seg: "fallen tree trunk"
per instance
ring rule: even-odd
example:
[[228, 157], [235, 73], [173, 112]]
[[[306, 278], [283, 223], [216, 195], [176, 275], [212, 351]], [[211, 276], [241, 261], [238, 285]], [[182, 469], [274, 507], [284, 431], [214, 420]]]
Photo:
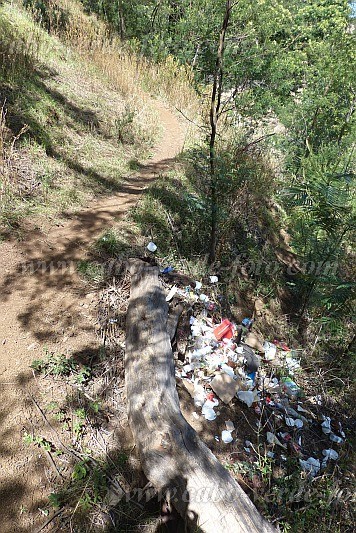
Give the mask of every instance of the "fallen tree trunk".
[[170, 341], [172, 342], [176, 334], [177, 329], [180, 317], [184, 309], [184, 304], [180, 303], [174, 307], [170, 311], [167, 318], [166, 328]]
[[174, 364], [167, 324], [168, 305], [158, 277], [159, 269], [135, 258], [129, 261], [128, 268], [131, 274], [131, 293], [127, 315], [125, 369], [129, 421], [145, 474], [159, 492], [168, 494], [173, 505], [195, 530], [208, 533], [247, 533], [275, 532], [274, 527], [265, 521], [246, 494], [197, 435], [181, 414], [176, 386]]

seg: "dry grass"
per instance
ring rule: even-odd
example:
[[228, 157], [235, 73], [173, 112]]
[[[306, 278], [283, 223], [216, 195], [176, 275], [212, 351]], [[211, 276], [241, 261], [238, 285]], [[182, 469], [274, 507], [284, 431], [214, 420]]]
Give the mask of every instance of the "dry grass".
[[[20, 10], [17, 15], [15, 22], [12, 18], [10, 8], [5, 4], [0, 6], [0, 81], [3, 76], [9, 81], [24, 76], [36, 66], [43, 42], [42, 32], [36, 24], [28, 20]], [[22, 31], [25, 26], [27, 31]]]
[[37, 188], [37, 184], [33, 173], [24, 171], [23, 161], [24, 157], [20, 158], [18, 153], [15, 150], [16, 143], [27, 130], [27, 126], [23, 126], [17, 135], [11, 135], [6, 125], [6, 109], [4, 103], [0, 109], [0, 216], [4, 213], [14, 221], [16, 220], [16, 214], [13, 210], [13, 197], [20, 196], [25, 199], [27, 196], [35, 193]]
[[[46, 218], [86, 202], [98, 194], [104, 194], [116, 188], [123, 176], [131, 172], [130, 161], [146, 159], [160, 131], [157, 115], [158, 98], [192, 116], [200, 106], [192, 86], [192, 74], [169, 56], [164, 63], [157, 65], [130, 51], [97, 17], [84, 14], [81, 4], [73, 0], [49, 0], [46, 4], [46, 21], [40, 13], [24, 11], [21, 0], [0, 6], [0, 106], [5, 103], [8, 113], [8, 124], [12, 131], [7, 135], [6, 164], [4, 154], [1, 166], [1, 224], [14, 228], [14, 217], [19, 220], [30, 214]], [[34, 196], [22, 195], [23, 189], [13, 186], [19, 181], [15, 171], [15, 164], [9, 165], [10, 161], [22, 161], [21, 180], [27, 170], [27, 181], [34, 179], [38, 185]], [[21, 131], [22, 139], [10, 146], [13, 138]], [[2, 125], [3, 139], [6, 126]]]
[[[160, 64], [154, 63], [148, 59], [133, 52], [117, 36], [112, 34], [105, 23], [101, 21], [94, 15], [86, 15], [83, 11], [81, 4], [75, 0], [50, 0], [48, 4], [48, 14], [50, 22], [51, 33], [79, 52], [84, 59], [101, 71], [112, 84], [112, 88], [121, 92], [125, 97], [129, 95], [137, 101], [141, 107], [144, 102], [148, 100], [147, 92], [154, 97], [163, 98], [176, 108], [194, 113], [198, 112], [198, 100], [192, 84], [193, 74], [191, 68], [180, 65], [177, 60], [170, 56]], [[59, 23], [58, 7], [65, 16], [65, 22]]]

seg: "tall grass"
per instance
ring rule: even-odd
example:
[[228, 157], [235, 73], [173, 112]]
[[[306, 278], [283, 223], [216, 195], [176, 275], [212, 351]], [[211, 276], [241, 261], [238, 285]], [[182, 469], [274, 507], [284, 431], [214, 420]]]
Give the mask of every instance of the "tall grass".
[[11, 13], [7, 8], [6, 4], [0, 6], [0, 81], [3, 79], [9, 82], [20, 77], [27, 76], [29, 72], [33, 71], [37, 63], [42, 43], [41, 30], [33, 23], [26, 19], [27, 31], [22, 31], [16, 26], [24, 22], [20, 17], [14, 22], [11, 17]]
[[173, 106], [182, 110], [196, 112], [198, 108], [198, 99], [193, 87], [193, 75], [191, 69], [182, 65], [170, 55], [164, 61], [158, 64], [134, 52], [114, 34], [110, 30], [106, 24], [94, 15], [88, 15], [84, 13], [81, 4], [75, 0], [50, 0], [42, 5], [46, 5], [46, 11], [36, 8], [38, 2], [30, 1], [26, 2], [31, 8], [34, 17], [45, 26], [50, 33], [57, 36], [68, 45], [80, 53], [82, 57], [98, 68], [108, 79], [114, 88], [126, 96], [130, 95], [145, 101], [148, 93], [153, 96], [165, 99]]
[[130, 50], [125, 44], [121, 42], [118, 36], [112, 34], [104, 23], [100, 21], [93, 15], [89, 16], [84, 14], [75, 0], [61, 0], [61, 3], [70, 14], [66, 28], [65, 35], [68, 42], [90, 58], [92, 62], [102, 70], [112, 82], [116, 89], [120, 90], [124, 95], [133, 94], [143, 98], [146, 92], [159, 97], [167, 99], [170, 104], [178, 108], [187, 110], [191, 109], [197, 101], [196, 93], [193, 88], [193, 75], [190, 68], [181, 65], [173, 57], [169, 57], [164, 61], [158, 64]]
[[23, 126], [16, 136], [10, 134], [6, 126], [6, 113], [5, 102], [0, 109], [0, 223], [5, 219], [10, 226], [16, 223], [18, 213], [14, 206], [12, 199], [16, 196], [21, 195], [27, 187], [19, 175], [17, 167], [15, 163], [16, 158], [14, 154], [15, 152], [15, 145], [18, 140], [27, 130], [27, 125]]
[[[132, 159], [146, 157], [154, 142], [158, 130], [157, 109], [152, 97], [158, 97], [175, 107], [194, 114], [199, 106], [192, 83], [192, 73], [169, 56], [162, 64], [156, 64], [130, 50], [96, 15], [86, 15], [80, 3], [75, 0], [13, 0], [0, 4], [0, 108], [7, 99], [9, 129], [5, 123], [5, 105], [1, 113], [0, 146], [0, 225], [14, 226], [14, 222], [38, 206], [42, 197], [45, 209], [59, 202], [56, 191], [63, 194], [73, 178], [79, 178], [84, 188], [83, 195], [96, 193], [95, 176], [103, 177], [101, 185], [116, 183], [126, 172], [125, 164]], [[99, 133], [88, 131], [80, 116], [80, 109], [89, 107], [99, 118], [101, 128]], [[28, 193], [32, 188], [34, 161], [40, 186], [36, 190], [36, 202]], [[25, 124], [29, 125], [26, 137], [27, 149], [18, 151], [18, 138], [23, 135]], [[87, 101], [87, 93], [94, 94], [96, 90], [98, 95], [94, 103]], [[67, 160], [79, 163], [78, 170], [66, 166]], [[57, 152], [57, 162], [48, 156], [47, 149]], [[45, 149], [40, 163], [35, 146]], [[97, 156], [94, 163], [89, 153], [94, 145]], [[81, 89], [79, 80], [88, 80], [88, 86]], [[79, 149], [76, 143], [77, 131], [81, 132]]]

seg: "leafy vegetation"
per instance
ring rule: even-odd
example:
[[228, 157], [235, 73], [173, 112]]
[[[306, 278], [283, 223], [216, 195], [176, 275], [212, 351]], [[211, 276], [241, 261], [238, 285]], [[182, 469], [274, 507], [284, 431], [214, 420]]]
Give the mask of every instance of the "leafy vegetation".
[[[132, 6], [123, 1], [114, 5], [90, 0], [84, 3], [87, 10], [96, 12], [111, 24], [129, 46], [134, 47], [137, 39], [142, 53], [157, 60], [173, 56], [184, 65], [191, 64], [198, 91], [213, 92], [209, 140], [191, 152], [195, 172], [188, 171], [188, 187], [184, 207], [179, 206], [179, 194], [175, 194], [170, 183], [153, 187], [141, 214], [137, 211], [135, 218], [141, 225], [153, 223], [167, 253], [167, 242], [179, 247], [182, 256], [207, 256], [226, 266], [240, 264], [243, 254], [245, 266], [260, 261], [278, 276], [258, 273], [254, 267], [252, 275], [255, 290], [264, 293], [287, 289], [293, 302], [293, 314], [301, 334], [310, 337], [320, 330], [318, 343], [322, 340], [342, 359], [349, 356], [353, 342], [352, 313], [355, 293], [351, 270], [345, 265], [353, 261], [352, 246], [355, 228], [354, 129], [355, 91], [354, 87], [355, 69], [354, 23], [350, 4], [344, 0], [254, 2], [179, 2], [137, 2]], [[202, 110], [204, 128], [208, 136], [209, 128], [205, 104]], [[198, 237], [193, 243], [188, 235], [196, 234], [193, 219], [199, 228]], [[226, 25], [219, 49], [219, 35], [225, 15]], [[180, 211], [181, 220], [175, 227], [173, 214]], [[172, 219], [175, 236], [172, 243], [170, 215]], [[164, 210], [157, 214], [158, 203], [165, 204]], [[286, 230], [284, 242], [277, 235]], [[248, 210], [243, 204], [249, 200]]]
[[[325, 388], [331, 399], [349, 409], [354, 401], [343, 385], [355, 373], [354, 333], [355, 144], [355, 24], [350, 3], [345, 0], [264, 0], [231, 2], [223, 0], [172, 1], [28, 0], [0, 3], [0, 224], [12, 233], [27, 215], [53, 216], [97, 196], [117, 191], [125, 175], [140, 168], [140, 160], [147, 157], [160, 132], [152, 97], [161, 97], [197, 125], [195, 141], [188, 143], [170, 172], [165, 171], [144, 193], [129, 217], [130, 231], [110, 228], [92, 245], [91, 258], [78, 262], [78, 274], [95, 285], [114, 272], [101, 264], [107, 260], [143, 254], [148, 240], [156, 242], [161, 260], [197, 277], [217, 272], [224, 304], [236, 318], [253, 308], [246, 303], [261, 299], [264, 310], [275, 318], [261, 320], [261, 332], [275, 332], [293, 345], [302, 345], [311, 375], [316, 366], [336, 375]], [[328, 473], [315, 480], [307, 479], [291, 460], [288, 464], [288, 478], [278, 479], [270, 461], [262, 452], [256, 464], [233, 460], [227, 467], [250, 484], [262, 484], [264, 497], [258, 502], [268, 516], [276, 516], [276, 505], [284, 509], [280, 518], [285, 531], [313, 531], [320, 526], [320, 512], [324, 530], [341, 531], [350, 525], [349, 502], [340, 503], [336, 475]], [[49, 496], [54, 509], [72, 506], [79, 515], [104, 502], [110, 483], [109, 462], [94, 460], [85, 443], [90, 424], [102, 414], [99, 398], [73, 403], [71, 411], [55, 402], [48, 409], [62, 429], [70, 433], [77, 455], [68, 485]], [[33, 362], [33, 370], [83, 388], [92, 379], [92, 370], [65, 356], [48, 352], [44, 358]], [[25, 433], [24, 442], [54, 453], [56, 448], [46, 437]], [[127, 456], [120, 450], [115, 467], [125, 468]], [[301, 489], [311, 494], [308, 501], [299, 499]]]
[[73, 377], [74, 381], [79, 384], [83, 384], [90, 378], [91, 374], [89, 367], [80, 364], [72, 358], [61, 354], [57, 354], [46, 351], [45, 358], [40, 360], [34, 360], [30, 366], [35, 370], [55, 377], [62, 376]]
[[102, 267], [100, 264], [87, 260], [82, 260], [77, 263], [77, 269], [80, 274], [88, 281], [96, 283], [100, 283], [103, 279], [103, 274]]
[[94, 18], [85, 16], [77, 2], [37, 2], [25, 1], [26, 12], [21, 6], [22, 2], [4, 3], [0, 6], [0, 106], [2, 110], [0, 120], [0, 223], [2, 229], [13, 230], [21, 225], [21, 220], [28, 215], [38, 215], [45, 218], [90, 201], [95, 195], [111, 193], [118, 189], [124, 175], [131, 171], [130, 161], [146, 158], [159, 132], [157, 125], [155, 107], [143, 89], [170, 100], [181, 107], [194, 105], [193, 90], [190, 85], [189, 74], [184, 68], [168, 60], [160, 68], [126, 50], [119, 41], [109, 34], [106, 26]]
[[[258, 325], [267, 335], [271, 332], [304, 349], [304, 362], [310, 369], [310, 379], [316, 366], [336, 377], [324, 389], [330, 400], [352, 410], [353, 396], [344, 390], [344, 380], [352, 381], [355, 364], [354, 302], [355, 296], [353, 243], [355, 232], [355, 169], [354, 162], [355, 56], [354, 23], [348, 1], [311, 1], [304, 2], [186, 2], [134, 3], [135, 18], [131, 18], [126, 1], [117, 6], [122, 11], [106, 10], [106, 2], [85, 2], [86, 8], [98, 13], [112, 24], [128, 45], [157, 60], [171, 56], [193, 69], [197, 91], [206, 97], [216, 90], [213, 105], [215, 136], [212, 152], [207, 97], [202, 106], [200, 127], [203, 133], [197, 144], [187, 148], [174, 170], [160, 177], [146, 192], [130, 217], [146, 240], [154, 239], [162, 262], [184, 270], [197, 277], [215, 272], [219, 274], [221, 291], [237, 317], [245, 313], [246, 303], [261, 298], [265, 308], [274, 318]], [[273, 493], [265, 510], [273, 516], [276, 498], [284, 510], [283, 527], [288, 531], [313, 531], [322, 514], [322, 528], [339, 531], [350, 527], [349, 501], [338, 498], [339, 477], [334, 473], [315, 480], [305, 479], [296, 464], [290, 464], [288, 480], [272, 482]], [[257, 475], [268, 488], [272, 473], [267, 462], [256, 465], [235, 465], [239, 473], [252, 478]], [[222, 55], [218, 58], [219, 37], [226, 9], [230, 9]], [[207, 266], [211, 248], [214, 215], [216, 219], [216, 238], [212, 264]], [[293, 498], [301, 486], [311, 495], [307, 503]], [[213, 190], [211, 163], [214, 157]], [[340, 522], [343, 513], [344, 527]]]
[[[136, 3], [132, 6], [123, 1], [114, 5], [92, 0], [84, 3], [87, 10], [98, 14], [110, 23], [113, 31], [118, 31], [127, 46], [138, 49], [137, 40], [142, 53], [159, 61], [172, 57], [185, 65], [190, 64], [195, 77], [197, 90], [207, 95], [212, 90], [211, 81], [217, 73], [215, 110], [216, 118], [213, 151], [210, 142], [206, 99], [202, 107], [201, 127], [203, 131], [199, 145], [187, 150], [176, 173], [157, 181], [134, 212], [133, 219], [147, 236], [151, 230], [166, 257], [188, 260], [193, 271], [210, 256], [226, 274], [227, 298], [232, 302], [236, 291], [276, 301], [282, 291], [289, 302], [285, 305], [303, 342], [307, 339], [321, 356], [326, 347], [337, 356], [334, 361], [341, 365], [345, 358], [353, 365], [352, 347], [354, 342], [353, 318], [354, 286], [352, 271], [355, 222], [354, 137], [354, 75], [355, 55], [353, 23], [350, 6], [346, 1], [298, 2], [241, 2], [237, 5], [223, 2], [184, 2]], [[224, 44], [217, 71], [217, 56], [219, 32], [228, 6], [229, 14]], [[214, 158], [214, 179], [211, 174], [212, 153]], [[231, 271], [240, 276], [239, 280], [232, 280]]]
[[33, 436], [25, 432], [24, 437], [24, 442], [27, 444], [32, 444], [32, 443], [36, 444], [41, 447], [46, 451], [51, 451], [52, 447], [51, 443], [44, 438], [45, 437]]

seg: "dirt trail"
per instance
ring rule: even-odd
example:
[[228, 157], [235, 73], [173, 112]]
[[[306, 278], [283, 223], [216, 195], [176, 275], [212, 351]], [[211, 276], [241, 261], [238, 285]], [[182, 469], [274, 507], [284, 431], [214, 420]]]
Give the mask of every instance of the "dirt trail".
[[161, 107], [158, 111], [164, 133], [153, 157], [137, 173], [126, 180], [118, 194], [98, 200], [92, 205], [67, 219], [61, 226], [54, 226], [45, 232], [37, 229], [27, 230], [23, 242], [5, 242], [0, 245], [0, 299], [1, 305], [0, 330], [0, 533], [32, 531], [45, 520], [38, 508], [46, 505], [47, 491], [45, 469], [48, 465], [39, 450], [23, 444], [23, 431], [32, 427], [39, 416], [30, 398], [30, 394], [35, 391], [36, 384], [29, 366], [34, 359], [43, 357], [44, 347], [56, 349], [57, 353], [65, 353], [84, 358], [93, 354], [99, 349], [89, 305], [94, 295], [86, 294], [76, 272], [75, 261], [82, 259], [89, 244], [118, 219], [124, 216], [137, 201], [142, 189], [156, 176], [169, 166], [183, 145], [183, 131], [176, 117], [168, 110]]

